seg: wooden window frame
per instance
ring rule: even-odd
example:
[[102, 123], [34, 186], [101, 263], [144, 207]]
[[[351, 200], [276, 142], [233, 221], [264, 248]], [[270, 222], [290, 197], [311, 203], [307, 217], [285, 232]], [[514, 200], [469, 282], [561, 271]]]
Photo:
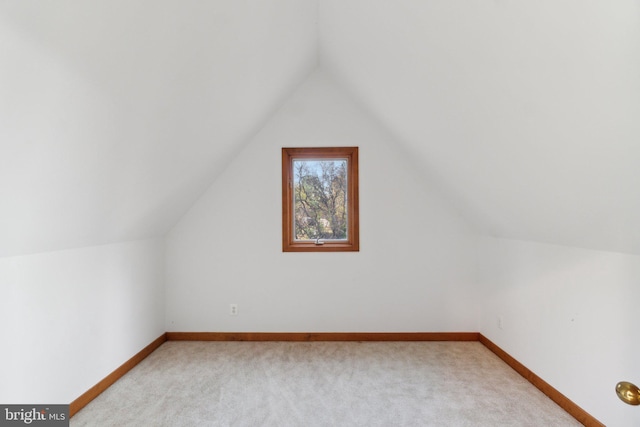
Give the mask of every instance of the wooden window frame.
[[[282, 148], [282, 242], [283, 252], [339, 252], [343, 251], [350, 252], [359, 251], [359, 221], [358, 147], [314, 147], [310, 148]], [[312, 241], [296, 241], [294, 234], [293, 197], [293, 161], [301, 159], [335, 159], [338, 158], [347, 158], [347, 213], [348, 217], [347, 224], [347, 239], [343, 241], [324, 240], [319, 245]]]

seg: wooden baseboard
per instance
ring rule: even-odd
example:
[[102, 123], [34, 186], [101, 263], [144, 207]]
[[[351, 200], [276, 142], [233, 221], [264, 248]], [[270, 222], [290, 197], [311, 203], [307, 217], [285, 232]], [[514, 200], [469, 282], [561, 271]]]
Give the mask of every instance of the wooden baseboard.
[[167, 341], [167, 334], [163, 332], [163, 334], [106, 377], [75, 400], [70, 404], [69, 415], [71, 417], [124, 375], [154, 351], [162, 344]]
[[408, 332], [404, 333], [396, 332], [387, 333], [335, 332], [301, 333], [277, 332], [258, 333], [250, 332], [167, 332], [167, 340], [186, 341], [298, 341], [302, 342], [319, 341], [478, 341], [480, 335], [475, 332]]
[[517, 372], [573, 417], [587, 427], [606, 427], [600, 422], [537, 375], [523, 365], [487, 338], [481, 334], [478, 334], [479, 340], [482, 344], [495, 354]]

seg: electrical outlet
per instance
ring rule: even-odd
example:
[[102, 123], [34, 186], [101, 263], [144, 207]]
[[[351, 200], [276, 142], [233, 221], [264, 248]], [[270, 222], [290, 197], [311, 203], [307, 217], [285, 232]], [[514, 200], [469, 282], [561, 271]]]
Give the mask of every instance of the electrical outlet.
[[229, 307], [229, 314], [233, 316], [238, 315], [238, 305], [236, 304], [230, 304]]
[[503, 328], [503, 318], [502, 316], [498, 316], [497, 320], [497, 324], [498, 328], [502, 330]]

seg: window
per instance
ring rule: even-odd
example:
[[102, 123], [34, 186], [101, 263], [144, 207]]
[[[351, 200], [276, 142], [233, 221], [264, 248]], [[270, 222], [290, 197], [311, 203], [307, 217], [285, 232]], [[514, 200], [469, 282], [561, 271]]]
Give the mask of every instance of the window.
[[358, 194], [358, 147], [331, 147], [329, 148], [282, 148], [283, 231], [283, 252], [320, 252], [359, 251]]

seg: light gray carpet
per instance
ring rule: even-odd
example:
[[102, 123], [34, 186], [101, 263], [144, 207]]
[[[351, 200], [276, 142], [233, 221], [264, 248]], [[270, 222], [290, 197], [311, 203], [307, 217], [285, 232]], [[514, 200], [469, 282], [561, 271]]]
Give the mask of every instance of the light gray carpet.
[[70, 426], [500, 426], [577, 426], [581, 425], [478, 342], [196, 342], [171, 341], [166, 343], [72, 418]]

